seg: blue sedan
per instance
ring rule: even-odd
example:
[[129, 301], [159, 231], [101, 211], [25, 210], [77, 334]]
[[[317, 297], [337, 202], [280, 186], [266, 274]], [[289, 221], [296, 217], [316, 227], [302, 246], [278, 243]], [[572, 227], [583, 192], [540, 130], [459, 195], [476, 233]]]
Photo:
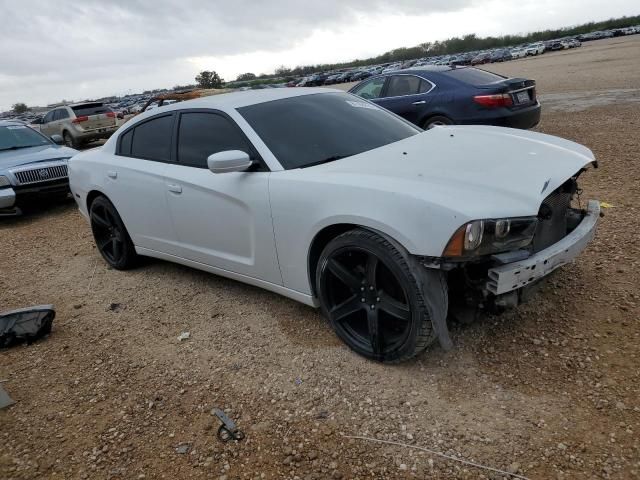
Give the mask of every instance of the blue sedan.
[[541, 107], [536, 97], [535, 81], [521, 78], [509, 78], [483, 70], [471, 67], [432, 66], [396, 71], [372, 77], [353, 87], [350, 92], [375, 103], [399, 115], [409, 121], [425, 129], [438, 125], [463, 124], [478, 124], [527, 129], [539, 124]]

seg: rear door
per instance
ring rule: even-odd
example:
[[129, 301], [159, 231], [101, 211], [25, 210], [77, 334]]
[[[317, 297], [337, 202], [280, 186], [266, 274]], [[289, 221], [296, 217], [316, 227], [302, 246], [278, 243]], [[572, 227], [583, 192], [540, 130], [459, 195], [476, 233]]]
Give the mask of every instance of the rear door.
[[[269, 197], [268, 183], [270, 172], [241, 130], [231, 118], [221, 112], [197, 109], [180, 111], [176, 128], [176, 163], [167, 164], [165, 186], [167, 200], [180, 245], [181, 257], [217, 268], [282, 285], [282, 279], [277, 260]], [[256, 163], [254, 171], [221, 173], [215, 174], [208, 169], [207, 158], [211, 154], [228, 150], [240, 150], [248, 153]]]
[[172, 255], [178, 254], [176, 237], [166, 199], [164, 175], [166, 168], [172, 161], [171, 147], [174, 119], [174, 114], [170, 113], [158, 115], [134, 125], [119, 136], [116, 148], [116, 155], [110, 156], [109, 164], [104, 167], [104, 187], [107, 195], [116, 207], [124, 222], [136, 246]]
[[424, 115], [425, 111], [429, 110], [433, 98], [430, 94], [435, 87], [433, 83], [415, 75], [409, 74], [396, 74], [389, 77], [381, 98], [376, 101], [377, 104], [401, 116], [412, 123], [417, 124]]
[[64, 127], [69, 121], [70, 115], [67, 108], [60, 108], [55, 111], [53, 126], [54, 133], [59, 135], [63, 134]]
[[54, 117], [56, 110], [53, 110], [46, 113], [42, 121], [41, 128], [41, 132], [47, 136], [50, 136], [57, 132], [53, 131], [54, 126], [53, 123]]

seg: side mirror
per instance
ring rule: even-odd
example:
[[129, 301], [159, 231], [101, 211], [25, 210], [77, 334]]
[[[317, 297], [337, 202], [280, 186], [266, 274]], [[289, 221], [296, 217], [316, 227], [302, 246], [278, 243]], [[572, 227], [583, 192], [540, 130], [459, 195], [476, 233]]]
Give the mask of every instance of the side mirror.
[[214, 173], [218, 174], [219, 173], [240, 172], [245, 171], [252, 166], [253, 163], [248, 154], [245, 152], [237, 150], [228, 150], [210, 155], [207, 159], [208, 168]]
[[55, 134], [50, 137], [53, 142], [58, 145], [62, 145], [64, 144], [64, 140], [62, 136], [57, 134]]

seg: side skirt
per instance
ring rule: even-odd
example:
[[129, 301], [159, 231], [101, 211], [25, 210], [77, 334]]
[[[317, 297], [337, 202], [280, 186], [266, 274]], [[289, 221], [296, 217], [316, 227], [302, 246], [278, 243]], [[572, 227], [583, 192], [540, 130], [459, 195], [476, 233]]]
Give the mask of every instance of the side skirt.
[[315, 297], [275, 284], [251, 277], [190, 260], [180, 257], [141, 247], [135, 246], [136, 251], [139, 255], [157, 258], [211, 273], [224, 277], [255, 286], [281, 295], [304, 304], [315, 308], [319, 308], [319, 303]]

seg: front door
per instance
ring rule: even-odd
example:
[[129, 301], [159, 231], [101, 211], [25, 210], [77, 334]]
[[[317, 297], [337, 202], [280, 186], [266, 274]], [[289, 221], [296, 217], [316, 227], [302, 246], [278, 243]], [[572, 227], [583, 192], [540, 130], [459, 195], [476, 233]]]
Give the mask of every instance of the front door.
[[[188, 110], [180, 112], [175, 151], [177, 162], [166, 166], [165, 177], [167, 201], [181, 249], [181, 256], [187, 259], [225, 270], [282, 285], [282, 280], [277, 259], [269, 199], [268, 182], [270, 173], [240, 129], [231, 118], [211, 110]], [[247, 152], [256, 162], [255, 168], [246, 172], [212, 173], [207, 167], [207, 158], [210, 154], [228, 150], [241, 150]]]

